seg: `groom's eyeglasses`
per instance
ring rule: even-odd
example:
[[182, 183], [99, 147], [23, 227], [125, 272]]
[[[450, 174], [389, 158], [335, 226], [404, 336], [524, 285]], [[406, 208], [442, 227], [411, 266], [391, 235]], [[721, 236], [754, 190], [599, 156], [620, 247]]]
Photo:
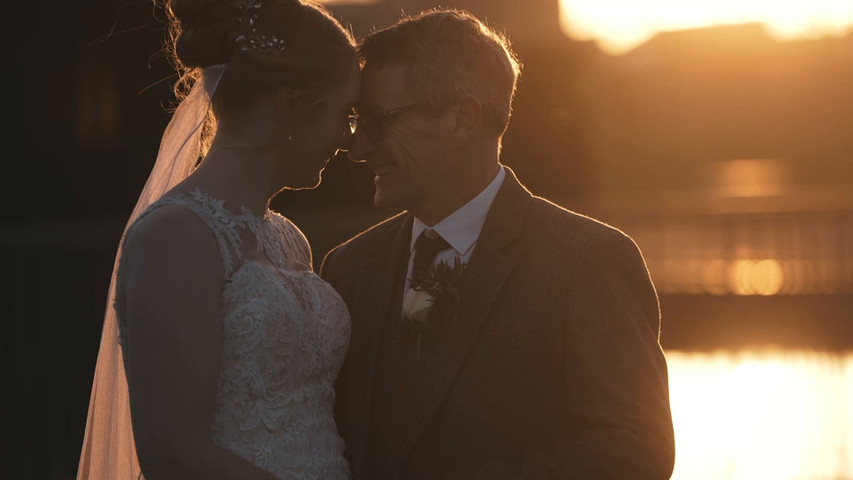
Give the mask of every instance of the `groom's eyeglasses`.
[[343, 137], [348, 138], [354, 135], [358, 127], [358, 117], [355, 113], [347, 114], [346, 125], [343, 133]]
[[383, 135], [385, 125], [394, 121], [406, 113], [422, 110], [426, 107], [426, 102], [417, 102], [411, 104], [379, 112], [362, 111], [351, 116], [355, 122], [354, 125], [351, 120], [350, 126], [355, 125], [351, 132], [355, 133], [356, 128], [360, 128], [370, 140], [377, 141], [381, 139]]

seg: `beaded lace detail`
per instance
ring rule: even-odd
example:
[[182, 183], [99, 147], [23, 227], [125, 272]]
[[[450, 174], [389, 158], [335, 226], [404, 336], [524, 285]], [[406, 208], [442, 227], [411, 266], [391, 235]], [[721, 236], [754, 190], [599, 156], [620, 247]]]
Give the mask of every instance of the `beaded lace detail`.
[[[344, 444], [338, 434], [333, 415], [334, 394], [333, 385], [347, 350], [350, 332], [350, 319], [345, 304], [333, 288], [312, 271], [310, 247], [303, 233], [285, 217], [267, 210], [261, 218], [244, 209], [237, 215], [224, 208], [223, 203], [196, 190], [189, 196], [169, 195], [149, 207], [148, 211], [166, 204], [181, 204], [196, 213], [210, 228], [219, 243], [225, 270], [225, 283], [221, 293], [223, 340], [220, 371], [212, 430], [214, 443], [230, 450], [282, 479], [349, 479], [349, 468], [343, 457]], [[251, 234], [268, 262], [245, 258], [242, 239]]]

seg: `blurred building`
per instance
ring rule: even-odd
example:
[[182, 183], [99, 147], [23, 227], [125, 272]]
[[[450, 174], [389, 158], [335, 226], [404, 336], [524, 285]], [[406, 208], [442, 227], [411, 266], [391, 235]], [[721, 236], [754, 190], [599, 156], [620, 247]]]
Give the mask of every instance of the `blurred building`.
[[757, 23], [661, 34], [631, 52], [615, 57], [603, 57], [596, 67], [591, 121], [589, 126], [590, 212], [630, 232], [642, 248], [666, 308], [669, 337], [674, 345], [711, 346], [759, 343], [846, 349], [853, 345], [853, 96], [853, 33], [841, 38], [788, 42], [773, 41]]

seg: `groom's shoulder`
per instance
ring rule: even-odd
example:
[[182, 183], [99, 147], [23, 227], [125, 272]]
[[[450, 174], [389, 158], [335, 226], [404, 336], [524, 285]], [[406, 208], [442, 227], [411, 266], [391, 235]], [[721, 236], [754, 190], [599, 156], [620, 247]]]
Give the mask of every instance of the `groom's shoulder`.
[[501, 222], [507, 212], [523, 210], [524, 222], [523, 230], [531, 237], [536, 237], [558, 239], [596, 237], [600, 235], [607, 236], [620, 233], [619, 230], [594, 217], [571, 208], [559, 204], [550, 199], [532, 192], [513, 175], [509, 178], [515, 181], [507, 182], [505, 189], [506, 193], [497, 204], [498, 212], [492, 217]]
[[611, 234], [618, 229], [595, 217], [588, 214], [582, 213], [560, 205], [546, 198], [538, 196], [533, 196], [531, 212], [533, 223], [537, 223], [543, 226], [561, 230], [566, 229], [573, 231], [583, 232], [587, 232], [591, 234]]
[[630, 244], [635, 242], [628, 234], [619, 228], [589, 214], [579, 212], [557, 204], [550, 200], [539, 196], [533, 196], [525, 224], [525, 233], [532, 241], [559, 244], [570, 250], [590, 245], [603, 243]]
[[349, 252], [361, 252], [367, 249], [386, 248], [385, 240], [389, 240], [398, 233], [403, 224], [406, 220], [406, 212], [401, 212], [397, 214], [366, 228], [366, 229], [333, 248], [332, 251]]

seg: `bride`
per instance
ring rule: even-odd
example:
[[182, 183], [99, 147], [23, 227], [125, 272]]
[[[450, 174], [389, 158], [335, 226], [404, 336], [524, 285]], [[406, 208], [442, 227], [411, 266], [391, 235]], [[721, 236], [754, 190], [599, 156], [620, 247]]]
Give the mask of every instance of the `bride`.
[[186, 92], [162, 138], [157, 161], [130, 218], [117, 255], [91, 397], [77, 479], [348, 479], [350, 475], [333, 417], [334, 382], [348, 346], [350, 328], [348, 311], [337, 293], [312, 271], [311, 250], [303, 234], [291, 221], [269, 210], [269, 201], [279, 190], [316, 187], [327, 162], [345, 144], [357, 125], [351, 111], [360, 89], [360, 73], [352, 36], [323, 7], [297, 0], [166, 0], [170, 23], [168, 46], [181, 79], [175, 91]]

